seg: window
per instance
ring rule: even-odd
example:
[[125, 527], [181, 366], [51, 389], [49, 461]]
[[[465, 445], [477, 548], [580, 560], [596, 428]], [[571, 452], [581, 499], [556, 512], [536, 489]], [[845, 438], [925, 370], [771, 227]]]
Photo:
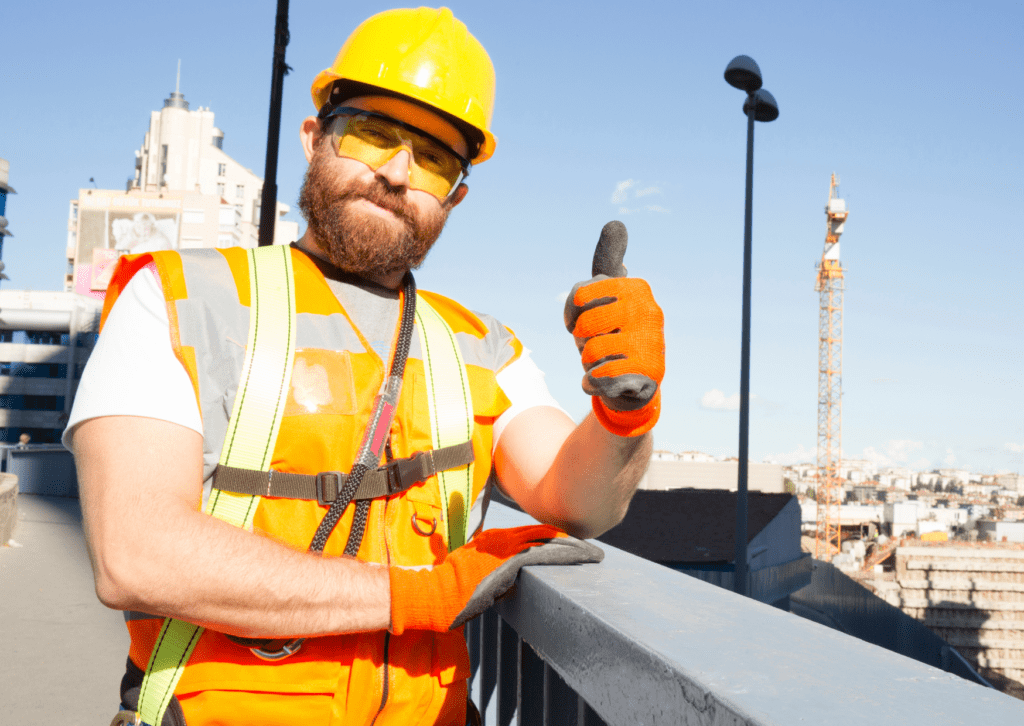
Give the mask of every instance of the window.
[[205, 215], [204, 210], [198, 209], [184, 209], [182, 216], [182, 222], [188, 224], [201, 224], [205, 222]]
[[224, 163], [219, 163], [218, 166], [218, 176], [222, 177], [226, 175], [226, 164]]
[[217, 195], [223, 198], [226, 192], [226, 187], [224, 183], [217, 183]]
[[236, 188], [236, 198], [244, 198], [244, 185], [237, 185]]

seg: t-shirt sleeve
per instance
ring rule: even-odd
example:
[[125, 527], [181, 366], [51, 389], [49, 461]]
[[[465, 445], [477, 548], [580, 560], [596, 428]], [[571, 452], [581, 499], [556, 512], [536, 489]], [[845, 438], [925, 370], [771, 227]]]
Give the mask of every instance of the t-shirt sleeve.
[[528, 349], [523, 348], [521, 355], [498, 372], [496, 378], [498, 384], [511, 402], [511, 406], [502, 413], [494, 422], [492, 440], [495, 449], [502, 433], [507, 426], [517, 415], [530, 408], [541, 406], [552, 407], [565, 412], [552, 395], [547, 387], [544, 374], [533, 360]]
[[70, 449], [75, 427], [86, 420], [104, 416], [139, 416], [169, 421], [203, 433], [201, 418], [192, 383], [172, 348], [165, 300], [156, 274], [151, 269], [142, 269], [130, 280], [112, 308], [83, 373], [62, 441]]

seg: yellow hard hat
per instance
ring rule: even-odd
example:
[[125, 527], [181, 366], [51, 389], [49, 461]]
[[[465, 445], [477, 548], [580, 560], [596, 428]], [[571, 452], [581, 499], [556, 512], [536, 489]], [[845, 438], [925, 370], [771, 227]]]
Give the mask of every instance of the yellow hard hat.
[[383, 11], [363, 22], [349, 37], [338, 53], [332, 66], [316, 76], [311, 89], [312, 99], [319, 113], [326, 104], [334, 106], [353, 96], [381, 94], [408, 98], [438, 113], [462, 132], [470, 146], [470, 161], [476, 165], [491, 157], [497, 141], [489, 129], [493, 109], [495, 82], [493, 65], [485, 49], [448, 8], [422, 8]]

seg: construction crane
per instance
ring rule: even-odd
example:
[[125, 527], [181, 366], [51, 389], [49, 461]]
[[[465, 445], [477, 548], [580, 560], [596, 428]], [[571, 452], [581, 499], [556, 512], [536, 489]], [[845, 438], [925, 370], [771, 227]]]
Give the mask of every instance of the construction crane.
[[845, 201], [838, 197], [838, 177], [832, 173], [828, 201], [825, 209], [827, 221], [826, 238], [821, 260], [817, 267], [816, 290], [819, 294], [819, 357], [817, 427], [817, 463], [816, 478], [817, 528], [815, 544], [815, 557], [827, 561], [841, 550], [841, 534], [840, 511], [842, 484], [840, 476], [842, 432], [842, 353], [844, 270], [840, 261], [840, 247], [839, 242], [848, 214]]

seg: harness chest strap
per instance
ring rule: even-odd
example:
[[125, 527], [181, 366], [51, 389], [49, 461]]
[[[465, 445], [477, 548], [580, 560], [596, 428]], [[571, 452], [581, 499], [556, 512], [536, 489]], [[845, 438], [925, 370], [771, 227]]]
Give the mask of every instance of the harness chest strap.
[[[295, 350], [295, 298], [291, 254], [288, 247], [268, 247], [249, 250], [249, 280], [251, 295], [250, 328], [243, 369], [218, 468], [225, 480], [217, 481], [205, 508], [206, 513], [241, 528], [250, 529], [261, 496], [295, 496], [277, 493], [286, 489], [307, 493], [311, 482], [315, 498], [324, 502], [326, 475], [335, 475], [335, 497], [345, 481], [342, 472], [323, 472], [316, 476], [273, 473], [269, 469], [286, 402]], [[419, 296], [416, 318], [420, 332], [434, 451], [394, 462], [365, 474], [354, 499], [367, 499], [390, 494], [397, 483], [399, 490], [436, 473], [439, 479], [449, 551], [465, 543], [473, 472], [471, 439], [473, 420], [471, 396], [461, 355], [452, 328]], [[138, 718], [146, 724], [160, 724], [203, 627], [167, 617], [164, 622], [143, 677], [137, 709]]]
[[[314, 475], [299, 474], [275, 471], [261, 471], [218, 465], [213, 476], [213, 487], [219, 490], [242, 494], [317, 501], [322, 504], [330, 504], [337, 500], [347, 477], [345, 472], [327, 471]], [[462, 467], [472, 463], [475, 457], [470, 440], [458, 444], [419, 452], [408, 458], [396, 459], [377, 469], [365, 473], [351, 501], [360, 501], [396, 495], [413, 485], [446, 470]]]

